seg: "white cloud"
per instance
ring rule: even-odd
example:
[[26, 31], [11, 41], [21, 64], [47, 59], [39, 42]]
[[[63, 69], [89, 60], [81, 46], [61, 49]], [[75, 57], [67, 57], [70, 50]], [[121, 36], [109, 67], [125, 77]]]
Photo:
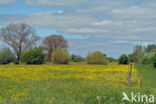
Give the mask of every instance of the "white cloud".
[[60, 10], [58, 11], [56, 12], [58, 13], [63, 13], [65, 11]]
[[13, 4], [17, 2], [17, 0], [0, 0], [0, 5], [2, 5]]
[[63, 12], [59, 11], [57, 12], [62, 14], [40, 13], [26, 16], [23, 20], [35, 26], [43, 27], [56, 28], [60, 31], [59, 32], [70, 34], [84, 34], [93, 35], [97, 37], [101, 37], [103, 38], [108, 37], [116, 39], [127, 40], [134, 40], [138, 41], [147, 40], [155, 41], [156, 37], [154, 38], [152, 37], [156, 35], [155, 23], [156, 25], [156, 8], [152, 5], [156, 2], [153, 0], [146, 2], [141, 5], [134, 5], [140, 0], [128, 0], [130, 1], [124, 0], [97, 0], [93, 1], [87, 0], [26, 0], [27, 5], [45, 5], [58, 6], [68, 8], [68, 9]]
[[28, 5], [32, 5], [30, 6], [35, 5], [43, 5], [56, 6], [70, 6], [76, 4], [83, 3], [88, 0], [25, 0], [25, 3]]

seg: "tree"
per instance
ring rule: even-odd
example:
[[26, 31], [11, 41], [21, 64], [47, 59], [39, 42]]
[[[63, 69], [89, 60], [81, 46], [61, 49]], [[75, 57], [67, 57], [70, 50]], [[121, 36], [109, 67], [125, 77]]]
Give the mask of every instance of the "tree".
[[135, 45], [134, 52], [133, 53], [129, 55], [129, 57], [131, 62], [135, 62], [140, 63], [142, 60], [144, 56], [144, 51], [142, 46], [138, 45], [136, 47]]
[[134, 52], [143, 51], [143, 47], [140, 45], [138, 45], [134, 47]]
[[34, 48], [30, 47], [29, 49], [23, 51], [21, 55], [21, 62], [28, 64], [43, 64], [44, 62], [45, 55], [42, 48], [38, 47], [40, 48], [36, 47]]
[[108, 61], [106, 55], [99, 51], [95, 51], [97, 52], [89, 53], [88, 54], [86, 58], [86, 62], [89, 64], [107, 64]]
[[153, 58], [153, 65], [156, 69], [156, 53]]
[[150, 52], [154, 50], [156, 50], [156, 45], [154, 44], [150, 44], [145, 48], [145, 52]]
[[83, 57], [79, 55], [76, 55], [72, 54], [71, 56], [71, 60], [74, 62], [80, 62], [84, 61]]
[[119, 64], [129, 64], [129, 59], [127, 55], [125, 54], [123, 54], [123, 56], [122, 54], [118, 60]]
[[17, 57], [17, 60], [20, 60], [21, 54], [22, 51], [28, 48], [34, 44], [38, 39], [39, 41], [39, 37], [36, 34], [34, 29], [30, 26], [27, 24], [22, 23], [20, 24], [11, 24], [7, 26], [2, 28], [0, 32], [2, 38], [4, 42], [8, 44], [8, 45], [12, 47]]
[[52, 62], [56, 64], [68, 64], [69, 62], [70, 57], [68, 53], [67, 49], [62, 49], [58, 48], [56, 49], [52, 52], [52, 56], [51, 59], [52, 57]]
[[67, 40], [65, 40], [63, 36], [59, 35], [51, 35], [47, 37], [43, 40], [43, 47], [48, 53], [49, 60], [51, 60], [51, 54], [55, 49], [60, 48], [60, 49], [64, 49], [68, 47], [68, 43]]
[[118, 60], [112, 57], [108, 57], [107, 60], [110, 62], [116, 62]]
[[150, 52], [145, 53], [144, 58], [143, 56], [142, 64], [148, 65], [152, 65], [153, 64], [155, 68], [156, 66], [156, 51], [152, 52], [154, 51], [150, 51]]
[[9, 48], [3, 48], [0, 52], [0, 64], [9, 64], [10, 62], [14, 62], [15, 60], [15, 56], [14, 55]]

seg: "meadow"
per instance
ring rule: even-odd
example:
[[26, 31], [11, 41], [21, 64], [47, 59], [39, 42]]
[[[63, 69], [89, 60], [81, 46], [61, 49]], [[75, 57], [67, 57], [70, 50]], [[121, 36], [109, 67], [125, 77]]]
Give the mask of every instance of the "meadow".
[[[110, 63], [107, 65], [89, 65], [82, 63], [72, 63], [68, 65], [9, 65], [0, 65], [0, 104], [120, 104], [122, 97], [122, 92], [126, 92], [129, 95], [132, 91], [137, 94], [138, 92], [142, 94], [152, 94], [156, 95], [156, 82], [155, 84], [156, 76], [156, 70], [142, 65], [133, 65], [131, 80], [131, 86], [128, 86], [127, 75], [128, 70], [129, 72], [129, 65], [119, 65], [116, 63]], [[139, 79], [141, 82], [138, 86], [138, 81]], [[129, 102], [124, 102], [124, 104], [129, 104]]]

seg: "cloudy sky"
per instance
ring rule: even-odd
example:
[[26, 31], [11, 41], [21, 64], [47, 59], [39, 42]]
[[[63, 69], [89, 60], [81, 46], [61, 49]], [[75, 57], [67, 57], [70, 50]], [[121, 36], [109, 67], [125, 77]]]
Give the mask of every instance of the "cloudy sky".
[[125, 53], [127, 54], [132, 52], [134, 46], [139, 44], [144, 45], [156, 43], [156, 0], [0, 0], [0, 27], [6, 26], [10, 23], [25, 23], [29, 24], [35, 28], [38, 35], [42, 37], [45, 37], [51, 34], [60, 34], [64, 36], [68, 40], [69, 44], [69, 49], [70, 53], [78, 54], [84, 56], [89, 52], [93, 52], [94, 51], [99, 50], [108, 55], [116, 58], [120, 56], [121, 54]]

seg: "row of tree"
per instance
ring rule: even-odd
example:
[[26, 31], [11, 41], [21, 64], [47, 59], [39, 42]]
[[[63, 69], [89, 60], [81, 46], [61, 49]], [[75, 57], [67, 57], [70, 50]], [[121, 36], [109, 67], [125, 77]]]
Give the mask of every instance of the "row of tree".
[[119, 59], [119, 64], [129, 64], [129, 62], [131, 62], [135, 63], [148, 65], [156, 67], [156, 45], [152, 44], [151, 44], [147, 46], [143, 46], [139, 45], [135, 46], [133, 53], [128, 55], [128, 57], [126, 54], [122, 55], [121, 56]]
[[[20, 63], [27, 64], [41, 64], [49, 62], [53, 62], [55, 64], [68, 64], [70, 61], [75, 62], [86, 62], [88, 64], [102, 64], [104, 65], [108, 63], [108, 62], [112, 62], [112, 59], [114, 58], [107, 58], [107, 56], [101, 52], [100, 51], [92, 52], [94, 53], [89, 53], [86, 58], [81, 57], [83, 56], [76, 55], [72, 55], [70, 56], [67, 49], [56, 48], [51, 54], [51, 57], [49, 61], [49, 58], [48, 53], [45, 53], [44, 49], [41, 47], [31, 47], [27, 49], [22, 51], [21, 54], [20, 59]], [[0, 52], [0, 64], [8, 64], [12, 62], [16, 63], [14, 64], [19, 64], [19, 61], [16, 60], [16, 57], [9, 48], [3, 48]]]
[[86, 59], [78, 55], [72, 55], [70, 56], [67, 50], [68, 46], [68, 44], [67, 40], [65, 40], [63, 36], [59, 35], [51, 35], [43, 39], [41, 43], [40, 41], [40, 44], [36, 44], [42, 39], [36, 34], [34, 27], [33, 29], [30, 25], [22, 23], [23, 24], [10, 24], [7, 26], [0, 29], [0, 32], [1, 40], [7, 44], [11, 49], [7, 48], [2, 49], [0, 52], [0, 63], [2, 64], [6, 64], [11, 62], [15, 62], [17, 64], [21, 63], [32, 64], [40, 64], [53, 61], [53, 63], [60, 64], [68, 64], [71, 59], [73, 62], [77, 62], [86, 61], [86, 63], [91, 64], [107, 64], [108, 60], [114, 61], [114, 59], [112, 58], [107, 58], [106, 55], [99, 51], [91, 53], [90, 52], [86, 58]]
[[[11, 24], [7, 26], [0, 29], [0, 34], [1, 40], [11, 47], [11, 49], [16, 56], [18, 62], [19, 60], [20, 62], [22, 52], [30, 48], [30, 47], [34, 47], [36, 44], [41, 38], [36, 34], [35, 29], [33, 29], [30, 25], [22, 23], [23, 24]], [[51, 54], [54, 50], [58, 48], [63, 49], [68, 48], [68, 44], [66, 40], [60, 35], [51, 35], [47, 37], [42, 41], [42, 42], [40, 46], [48, 55], [48, 59], [51, 60]]]
[[[59, 35], [51, 35], [47, 37], [42, 40], [41, 39], [36, 33], [34, 28], [27, 24], [21, 23], [23, 24], [10, 24], [7, 26], [0, 29], [0, 34], [1, 40], [7, 44], [11, 49], [5, 48], [4, 49], [0, 51], [0, 63], [2, 64], [6, 64], [14, 61], [17, 65], [18, 63], [35, 64], [40, 64], [53, 61], [53, 63], [60, 64], [68, 64], [71, 59], [74, 62], [79, 62], [84, 61], [89, 64], [106, 64], [109, 62], [116, 61], [116, 60], [110, 57], [108, 57], [104, 54], [102, 52], [98, 51], [92, 53], [88, 53], [87, 57], [85, 58], [82, 57], [78, 55], [72, 55], [70, 56], [67, 50], [68, 46], [68, 44], [67, 40], [65, 40], [63, 36]], [[118, 60], [119, 64], [129, 64], [129, 62], [132, 62], [146, 64], [151, 64], [155, 66], [156, 68], [156, 45], [149, 45], [146, 47], [140, 46], [136, 46], [133, 53], [128, 55], [121, 55], [121, 56]], [[37, 44], [38, 41], [41, 44]]]
[[129, 55], [131, 63], [132, 62], [139, 63], [147, 65], [150, 65], [156, 67], [156, 45], [155, 44], [151, 44], [145, 47], [146, 46], [143, 46], [139, 45], [134, 48], [134, 52], [133, 53]]

